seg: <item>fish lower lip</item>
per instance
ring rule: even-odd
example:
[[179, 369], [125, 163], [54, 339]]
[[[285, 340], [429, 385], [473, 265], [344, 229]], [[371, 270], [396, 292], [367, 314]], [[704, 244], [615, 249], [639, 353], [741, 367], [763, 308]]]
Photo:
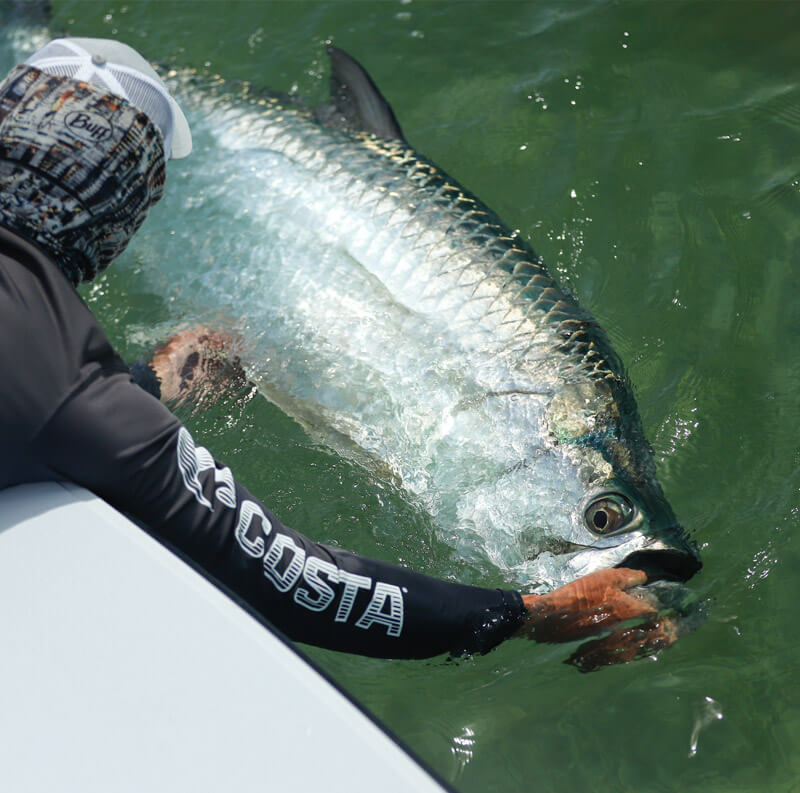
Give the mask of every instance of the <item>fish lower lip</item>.
[[616, 567], [638, 569], [646, 573], [649, 581], [662, 580], [686, 582], [702, 568], [702, 562], [694, 554], [683, 550], [662, 546], [637, 551], [629, 555], [619, 563]]

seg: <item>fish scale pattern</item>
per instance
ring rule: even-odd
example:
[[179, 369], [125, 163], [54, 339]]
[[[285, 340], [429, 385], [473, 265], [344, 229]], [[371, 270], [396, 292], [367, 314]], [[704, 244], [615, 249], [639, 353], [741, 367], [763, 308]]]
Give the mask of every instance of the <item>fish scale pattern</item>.
[[[654, 463], [624, 370], [599, 324], [551, 276], [539, 256], [488, 207], [402, 140], [387, 140], [325, 124], [319, 113], [286, 97], [268, 95], [183, 73], [172, 76], [176, 93], [211, 143], [222, 173], [237, 174], [243, 163], [253, 176], [230, 176], [210, 193], [231, 216], [264, 196], [242, 228], [264, 241], [251, 253], [242, 247], [243, 265], [279, 280], [264, 309], [272, 320], [265, 361], [274, 342], [296, 365], [267, 371], [268, 386], [291, 412], [332, 430], [388, 465], [405, 487], [430, 509], [445, 539], [470, 558], [479, 553], [521, 579], [552, 586], [597, 563], [592, 553], [575, 549], [595, 547], [582, 518], [587, 494], [609, 486], [629, 493], [649, 522], [647, 530], [601, 548], [604, 564], [613, 564], [644, 545], [655, 532], [674, 530], [675, 519], [657, 481]], [[235, 270], [214, 273], [229, 284], [226, 294], [259, 301], [249, 288], [241, 294]], [[574, 550], [551, 554], [554, 538]], [[227, 201], [229, 185], [236, 202]]]
[[[222, 78], [211, 82], [191, 71], [170, 74], [179, 94], [196, 96], [196, 100], [219, 109], [243, 136], [299, 164], [321, 182], [336, 183], [351, 207], [368, 207], [378, 225], [419, 254], [414, 261], [429, 269], [428, 277], [414, 279], [412, 272], [404, 273], [404, 280], [430, 284], [442, 303], [448, 303], [448, 293], [459, 292], [450, 302], [461, 304], [480, 301], [481, 309], [464, 312], [461, 331], [476, 337], [493, 337], [515, 352], [517, 367], [526, 368], [529, 353], [545, 343], [561, 353], [560, 376], [565, 382], [605, 381], [619, 403], [634, 404], [625, 370], [598, 321], [554, 280], [541, 259], [526, 242], [508, 228], [489, 207], [402, 140], [382, 139], [368, 133], [354, 133], [321, 125], [313, 109], [289, 96], [257, 93], [249, 84], [242, 84], [236, 95]], [[438, 306], [428, 304], [427, 311], [434, 312]], [[424, 224], [416, 220], [424, 214]]]
[[[460, 331], [477, 338], [483, 336], [503, 341], [517, 356], [516, 366], [524, 368], [531, 363], [529, 352], [546, 343], [560, 353], [560, 376], [568, 383], [587, 379], [607, 382], [616, 400], [629, 405], [633, 403], [623, 366], [598, 322], [555, 282], [539, 256], [476, 197], [403, 141], [382, 139], [367, 133], [354, 133], [322, 126], [313, 110], [289, 97], [259, 93], [244, 83], [235, 97], [222, 79], [210, 82], [189, 71], [170, 76], [180, 84], [180, 93], [202, 93], [204, 102], [223, 110], [232, 125], [240, 121], [242, 134], [298, 163], [321, 181], [338, 183], [351, 207], [369, 207], [377, 224], [404, 241], [430, 271], [426, 279], [415, 279], [431, 286], [428, 295], [437, 294], [440, 305], [447, 303], [449, 292], [453, 304], [481, 303], [455, 317]], [[414, 221], [424, 213], [425, 225]], [[428, 312], [438, 308], [429, 301]], [[410, 271], [405, 280], [415, 280]]]
[[[484, 327], [487, 334], [506, 324], [511, 325], [499, 338], [514, 337], [521, 360], [541, 335], [542, 325], [550, 330], [557, 350], [563, 354], [562, 375], [569, 381], [587, 378], [607, 381], [620, 397], [627, 397], [627, 382], [620, 362], [596, 320], [559, 287], [534, 251], [474, 196], [402, 141], [381, 139], [366, 133], [355, 134], [321, 129], [312, 112], [304, 108], [288, 108], [272, 97], [261, 104], [258, 138], [326, 179], [345, 172], [347, 180], [343, 190], [354, 206], [369, 206], [374, 216], [387, 230], [399, 225], [398, 234], [421, 254], [418, 260], [438, 265], [433, 279], [426, 279], [444, 300], [449, 290], [469, 291], [468, 301], [482, 301], [483, 315], [467, 311], [463, 322]], [[422, 233], [414, 218], [424, 212], [426, 231]], [[431, 234], [431, 215], [438, 216]], [[376, 202], [373, 196], [376, 191], [384, 195]]]

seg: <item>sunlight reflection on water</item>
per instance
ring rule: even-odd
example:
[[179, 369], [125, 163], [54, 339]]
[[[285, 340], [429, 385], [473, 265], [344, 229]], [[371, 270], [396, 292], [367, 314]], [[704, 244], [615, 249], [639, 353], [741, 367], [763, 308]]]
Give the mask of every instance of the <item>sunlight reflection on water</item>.
[[711, 724], [715, 721], [723, 719], [724, 715], [720, 706], [712, 697], [705, 696], [696, 717], [690, 740], [689, 756], [694, 757], [698, 752], [698, 748], [700, 733]]

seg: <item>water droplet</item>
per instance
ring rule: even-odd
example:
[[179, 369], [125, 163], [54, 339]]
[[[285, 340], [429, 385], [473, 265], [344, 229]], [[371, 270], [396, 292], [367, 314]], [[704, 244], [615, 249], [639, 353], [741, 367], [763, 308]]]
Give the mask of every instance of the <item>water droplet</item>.
[[698, 710], [695, 721], [690, 740], [689, 757], [695, 757], [698, 751], [699, 733], [714, 721], [721, 720], [724, 716], [721, 707], [717, 701], [707, 695], [703, 700]]

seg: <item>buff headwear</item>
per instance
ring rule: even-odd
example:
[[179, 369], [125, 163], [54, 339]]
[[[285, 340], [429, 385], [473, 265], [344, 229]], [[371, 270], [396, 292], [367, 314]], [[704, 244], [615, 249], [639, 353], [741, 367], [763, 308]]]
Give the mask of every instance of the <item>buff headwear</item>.
[[165, 178], [163, 119], [160, 128], [144, 112], [104, 86], [42, 71], [27, 64], [15, 68], [0, 85], [0, 224], [23, 235], [46, 249], [73, 283], [91, 280], [122, 252], [143, 221], [150, 206], [162, 197]]

